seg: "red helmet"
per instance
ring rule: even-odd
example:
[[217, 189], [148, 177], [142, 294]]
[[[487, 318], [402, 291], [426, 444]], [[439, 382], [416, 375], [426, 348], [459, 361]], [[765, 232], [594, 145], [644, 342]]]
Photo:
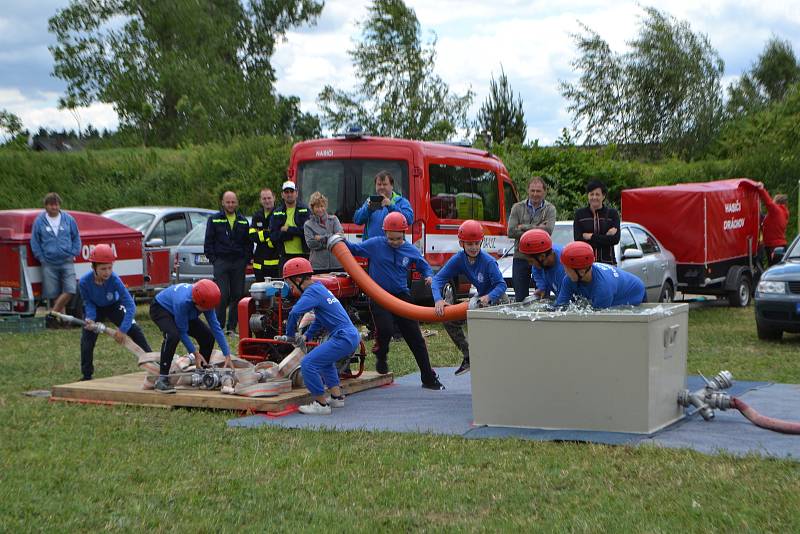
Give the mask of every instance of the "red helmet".
[[192, 299], [196, 306], [203, 309], [211, 309], [215, 308], [219, 305], [221, 298], [221, 293], [219, 288], [216, 283], [208, 279], [202, 279], [195, 283], [192, 288]]
[[383, 231], [393, 231], [404, 232], [408, 229], [408, 225], [407, 221], [405, 217], [402, 213], [398, 212], [392, 212], [385, 217], [383, 221]]
[[470, 242], [481, 241], [484, 236], [484, 231], [482, 226], [478, 221], [472, 220], [465, 220], [460, 226], [458, 230], [458, 240]]
[[308, 259], [301, 257], [289, 259], [283, 266], [283, 278], [287, 278], [307, 274], [313, 274], [313, 269], [312, 265]]
[[539, 229], [533, 229], [525, 232], [521, 237], [519, 243], [519, 251], [524, 254], [539, 254], [550, 251], [552, 248], [552, 240], [550, 236], [546, 231]]
[[113, 250], [112, 247], [106, 244], [99, 244], [92, 249], [89, 255], [89, 261], [95, 263], [112, 263], [116, 260], [116, 255]]
[[595, 260], [594, 252], [591, 246], [585, 242], [580, 241], [573, 242], [564, 247], [561, 256], [561, 262], [565, 267], [569, 267], [573, 269], [585, 269], [590, 267]]

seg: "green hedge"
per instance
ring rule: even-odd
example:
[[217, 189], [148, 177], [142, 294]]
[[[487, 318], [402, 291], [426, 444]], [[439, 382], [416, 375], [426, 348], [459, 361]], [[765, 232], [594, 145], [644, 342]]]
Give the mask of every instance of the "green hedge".
[[279, 188], [285, 176], [291, 145], [285, 140], [269, 137], [237, 140], [226, 146], [212, 144], [179, 149], [127, 148], [104, 150], [92, 150], [76, 153], [43, 153], [24, 151], [0, 150], [0, 209], [40, 207], [43, 196], [50, 191], [58, 191], [64, 200], [64, 208], [97, 212], [115, 207], [137, 205], [181, 205], [216, 208], [222, 192], [229, 189], [239, 193], [240, 204], [246, 212], [254, 211], [261, 187]]
[[[63, 196], [65, 208], [97, 212], [114, 207], [137, 205], [182, 205], [216, 208], [221, 193], [229, 189], [238, 192], [242, 209], [248, 213], [256, 208], [260, 189], [266, 185], [277, 190], [284, 178], [291, 148], [290, 142], [272, 136], [237, 140], [225, 146], [213, 144], [175, 149], [127, 148], [87, 151], [79, 153], [38, 153], [14, 150], [0, 150], [0, 209], [40, 206], [42, 197], [49, 191], [57, 191]], [[724, 159], [689, 162], [673, 159], [652, 163], [623, 160], [613, 146], [600, 149], [587, 149], [575, 147], [546, 147], [503, 144], [493, 149], [506, 165], [520, 192], [524, 194], [527, 181], [533, 175], [543, 175], [551, 187], [548, 198], [559, 208], [559, 218], [570, 219], [575, 208], [585, 204], [584, 184], [591, 178], [603, 179], [609, 187], [611, 203], [618, 206], [621, 190], [628, 188], [742, 177], [763, 181], [772, 193], [781, 192], [789, 194], [791, 215], [789, 235], [795, 235], [797, 227], [797, 181], [800, 176], [800, 164], [796, 155], [778, 149], [768, 150], [761, 146]]]

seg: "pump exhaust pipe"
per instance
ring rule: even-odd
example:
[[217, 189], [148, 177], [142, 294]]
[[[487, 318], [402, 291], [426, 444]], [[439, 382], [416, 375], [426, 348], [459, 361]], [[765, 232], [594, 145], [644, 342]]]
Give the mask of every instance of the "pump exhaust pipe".
[[372, 279], [356, 261], [343, 241], [344, 237], [337, 234], [328, 239], [328, 248], [340, 262], [343, 267], [365, 293], [380, 306], [402, 317], [423, 322], [435, 322], [456, 321], [466, 319], [466, 313], [469, 306], [469, 302], [444, 307], [444, 316], [437, 316], [433, 308], [414, 305], [397, 298], [387, 292]]

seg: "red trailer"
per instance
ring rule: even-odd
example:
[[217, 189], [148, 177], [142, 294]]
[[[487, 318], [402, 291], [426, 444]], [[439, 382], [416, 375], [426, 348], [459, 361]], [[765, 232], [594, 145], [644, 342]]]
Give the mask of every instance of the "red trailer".
[[701, 183], [693, 183], [626, 190], [622, 192], [621, 210], [624, 220], [643, 224], [676, 256], [678, 289], [686, 293], [723, 295], [728, 297], [732, 306], [747, 306], [761, 271], [757, 258], [760, 217], [759, 197], [756, 188], [758, 184], [752, 180], [741, 178]]
[[[141, 232], [96, 214], [76, 211], [66, 211], [76, 219], [82, 243], [81, 252], [74, 260], [77, 279], [90, 270], [92, 264], [87, 260], [91, 251], [98, 244], [109, 244], [118, 256], [113, 269], [132, 292], [144, 293], [169, 284], [170, 266], [168, 248], [147, 249], [143, 247]], [[32, 253], [30, 242], [32, 225], [42, 209], [0, 210], [0, 310], [0, 314], [34, 314], [36, 307], [36, 300], [40, 298], [42, 274], [41, 266]], [[73, 299], [69, 310], [82, 316], [82, 308], [77, 299]]]

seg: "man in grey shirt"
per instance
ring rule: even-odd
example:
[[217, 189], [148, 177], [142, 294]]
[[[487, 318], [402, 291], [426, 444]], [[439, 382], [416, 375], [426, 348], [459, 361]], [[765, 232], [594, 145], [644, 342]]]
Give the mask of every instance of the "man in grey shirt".
[[531, 280], [531, 267], [526, 258], [518, 249], [520, 237], [527, 231], [533, 229], [544, 229], [548, 234], [552, 234], [556, 219], [556, 207], [545, 199], [547, 187], [542, 177], [536, 176], [530, 179], [527, 188], [528, 198], [514, 204], [511, 210], [508, 222], [508, 236], [516, 241], [512, 267], [512, 282], [516, 301], [521, 302], [528, 297]]

